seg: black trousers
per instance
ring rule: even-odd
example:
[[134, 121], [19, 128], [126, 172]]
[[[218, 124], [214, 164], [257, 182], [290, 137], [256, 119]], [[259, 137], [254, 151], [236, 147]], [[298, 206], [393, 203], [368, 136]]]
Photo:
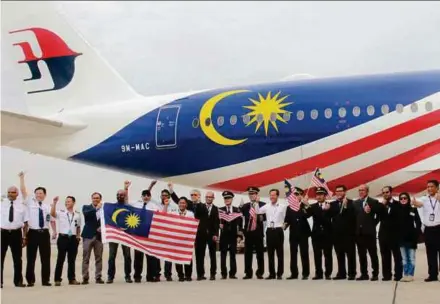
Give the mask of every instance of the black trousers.
[[429, 278], [437, 279], [439, 274], [440, 254], [440, 225], [432, 227], [425, 227], [424, 233], [425, 237], [425, 242], [426, 250], [428, 265], [428, 270]]
[[367, 250], [370, 257], [371, 262], [373, 271], [372, 272], [372, 276], [374, 277], [378, 276], [379, 272], [379, 264], [377, 251], [377, 247], [376, 236], [364, 235], [358, 235], [356, 241], [358, 251], [360, 267], [361, 275], [364, 276], [368, 276], [368, 271]]
[[15, 285], [19, 284], [23, 282], [22, 269], [22, 231], [20, 228], [15, 230], [1, 230], [1, 283], [3, 286], [3, 280], [4, 262], [8, 248], [9, 247], [11, 248], [11, 252], [13, 261], [14, 273], [14, 278], [13, 280]]
[[69, 281], [76, 280], [75, 273], [75, 264], [76, 258], [78, 251], [78, 242], [75, 235], [70, 236], [66, 235], [59, 234], [58, 240], [57, 241], [57, 245], [58, 251], [54, 279], [57, 283], [62, 281], [62, 275], [63, 267], [65, 260], [67, 254], [68, 266], [68, 272], [67, 276]]
[[208, 248], [209, 252], [210, 262], [210, 274], [211, 276], [215, 276], [217, 271], [216, 254], [217, 244], [212, 238], [208, 238], [207, 243]]
[[[109, 280], [113, 280], [115, 276], [116, 272], [115, 260], [117, 255], [117, 250], [119, 246], [119, 244], [110, 242], [109, 245], [109, 251], [108, 272], [108, 278]], [[131, 274], [131, 266], [132, 268], [131, 262], [132, 264], [131, 257], [130, 248], [124, 245], [121, 245], [123, 253], [124, 261], [124, 267], [125, 277], [126, 279], [130, 278]]]
[[379, 239], [379, 244], [381, 256], [382, 266], [382, 272], [383, 278], [391, 279], [392, 275], [391, 268], [392, 270], [392, 257], [394, 261], [394, 278], [399, 281], [403, 275], [403, 271], [402, 258], [399, 246], [395, 240]]
[[157, 278], [160, 278], [160, 260], [157, 258], [153, 256], [147, 255], [147, 280], [148, 281], [150, 282]]
[[232, 236], [224, 235], [220, 237], [220, 244], [221, 266], [221, 273], [222, 277], [226, 277], [228, 273], [226, 263], [227, 254], [229, 253], [230, 265], [229, 276], [235, 276], [237, 271], [236, 259], [237, 245], [237, 237], [233, 235]]
[[348, 277], [354, 278], [357, 274], [356, 265], [356, 246], [355, 237], [350, 237], [338, 235], [334, 235], [333, 238], [333, 242], [338, 264], [338, 270], [336, 276], [341, 277], [347, 277], [347, 268], [348, 270]]
[[179, 279], [185, 279], [183, 278], [190, 279], [192, 275], [192, 270], [193, 264], [191, 260], [191, 263], [187, 265], [187, 264], [184, 265], [180, 264], [176, 264], [175, 266], [177, 274]]
[[260, 232], [254, 231], [250, 232], [248, 231], [245, 235], [245, 250], [244, 254], [245, 262], [245, 274], [250, 277], [254, 276], [253, 275], [253, 266], [252, 268], [253, 260], [253, 251], [256, 251], [257, 264], [257, 268], [256, 275], [261, 277], [264, 273], [264, 239]]
[[310, 273], [309, 249], [309, 243], [307, 237], [289, 237], [290, 249], [290, 269], [292, 277], [298, 277], [299, 273], [298, 266], [298, 246], [300, 253], [302, 268], [302, 277], [308, 277]]
[[35, 263], [38, 250], [39, 252], [41, 264], [41, 277], [42, 283], [49, 283], [50, 277], [51, 263], [50, 265], [51, 249], [50, 236], [49, 229], [38, 229], [40, 230], [29, 229], [27, 237], [27, 242], [28, 240], [26, 255], [27, 253], [26, 279], [29, 285], [35, 283]]
[[[172, 276], [172, 263], [167, 261], [165, 261], [164, 264], [164, 274], [165, 278], [171, 278]], [[160, 277], [161, 268], [160, 261], [161, 260], [157, 259], [158, 265], [158, 277]]]
[[204, 277], [205, 273], [204, 265], [205, 259], [205, 255], [208, 238], [207, 236], [203, 235], [197, 235], [195, 242], [195, 251], [196, 267], [197, 277]]
[[[147, 269], [148, 267], [148, 255], [145, 254], [137, 250], [134, 250], [134, 276], [133, 276], [135, 280], [140, 280], [142, 279], [142, 275], [144, 262], [144, 256], [147, 260]], [[146, 278], [148, 281], [148, 269], [147, 272], [147, 278]]]
[[314, 256], [315, 268], [315, 275], [318, 277], [322, 277], [323, 275], [322, 259], [324, 256], [325, 272], [325, 276], [327, 277], [331, 276], [333, 270], [332, 247], [332, 240], [330, 236], [320, 235], [318, 236], [312, 236], [312, 244]]
[[267, 247], [269, 272], [269, 276], [274, 277], [275, 275], [275, 251], [276, 253], [278, 262], [276, 275], [280, 278], [283, 274], [284, 270], [284, 252], [283, 248], [284, 240], [284, 232], [282, 228], [267, 228], [266, 232], [267, 242]]

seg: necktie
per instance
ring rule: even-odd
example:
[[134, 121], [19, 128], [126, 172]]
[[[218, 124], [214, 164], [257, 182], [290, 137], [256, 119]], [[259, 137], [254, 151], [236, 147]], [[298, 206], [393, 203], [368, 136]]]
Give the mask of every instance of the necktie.
[[147, 204], [145, 201], [143, 204], [143, 209], [145, 209]]
[[230, 207], [228, 207], [227, 210], [227, 214], [230, 214]]
[[13, 201], [11, 201], [11, 203], [9, 211], [9, 222], [13, 222], [14, 218], [14, 212], [13, 205]]
[[44, 226], [44, 220], [43, 211], [41, 207], [42, 207], [42, 202], [38, 202], [40, 208], [39, 209], [39, 225], [42, 230]]

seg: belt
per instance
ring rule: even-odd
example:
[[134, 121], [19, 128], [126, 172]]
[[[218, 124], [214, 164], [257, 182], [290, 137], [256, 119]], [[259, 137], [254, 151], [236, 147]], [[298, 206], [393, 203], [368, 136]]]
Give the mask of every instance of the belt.
[[440, 228], [440, 225], [436, 225], [434, 226], [425, 226], [425, 229], [428, 229], [426, 228], [431, 229], [435, 229]]
[[42, 229], [31, 229], [30, 227], [29, 231], [40, 232], [41, 233], [45, 232], [49, 232], [49, 229], [48, 228]]
[[71, 235], [59, 233], [59, 236], [65, 237], [69, 237], [67, 238], [71, 237], [75, 237], [77, 236], [73, 234]]
[[267, 230], [271, 230], [282, 229], [282, 227], [267, 227]]
[[13, 229], [7, 229], [1, 228], [1, 231], [11, 232], [10, 233], [12, 232], [21, 231], [21, 228]]

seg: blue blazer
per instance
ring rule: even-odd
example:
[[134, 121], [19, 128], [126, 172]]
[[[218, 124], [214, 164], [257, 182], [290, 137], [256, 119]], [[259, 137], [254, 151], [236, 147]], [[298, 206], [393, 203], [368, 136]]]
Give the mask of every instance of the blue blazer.
[[[84, 216], [84, 225], [81, 236], [84, 238], [92, 239], [93, 237], [97, 236], [98, 232], [97, 230], [100, 226], [100, 220], [99, 222], [96, 216], [96, 210], [94, 206], [90, 204], [91, 205], [84, 205], [82, 209], [82, 212]], [[99, 235], [100, 237], [100, 232]]]

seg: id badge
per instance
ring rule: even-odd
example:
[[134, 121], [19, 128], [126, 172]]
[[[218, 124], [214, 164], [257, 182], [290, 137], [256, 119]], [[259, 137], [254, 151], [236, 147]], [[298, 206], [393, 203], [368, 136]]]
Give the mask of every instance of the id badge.
[[72, 230], [69, 230], [68, 233], [69, 237], [72, 236]]
[[50, 217], [51, 219], [50, 214], [47, 214], [46, 217], [46, 221], [49, 222], [50, 222]]
[[274, 228], [274, 222], [272, 222], [274, 221], [270, 222], [270, 227], [273, 228]]
[[435, 217], [435, 214], [433, 213], [429, 215], [429, 221], [434, 221]]

